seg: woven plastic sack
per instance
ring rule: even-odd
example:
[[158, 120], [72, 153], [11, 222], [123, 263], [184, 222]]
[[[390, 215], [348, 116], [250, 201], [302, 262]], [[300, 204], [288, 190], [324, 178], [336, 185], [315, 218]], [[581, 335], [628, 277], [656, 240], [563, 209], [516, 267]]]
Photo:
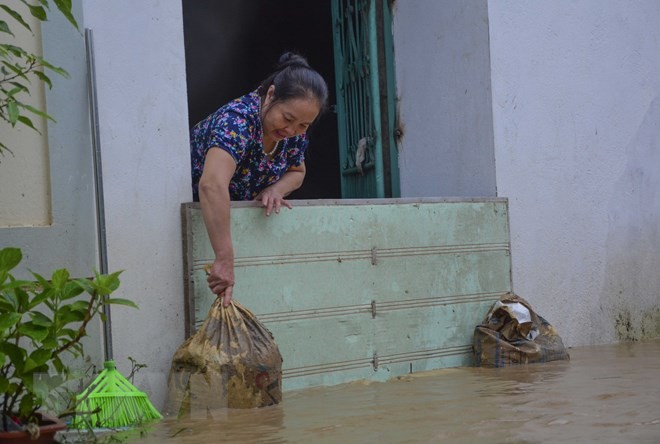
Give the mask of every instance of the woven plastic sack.
[[224, 408], [251, 408], [267, 406], [280, 403], [282, 398], [281, 388], [282, 358], [272, 334], [250, 311], [233, 299], [228, 307], [222, 307], [222, 298], [216, 298], [205, 321], [198, 331], [180, 346], [173, 357], [168, 380], [168, 396], [166, 412], [181, 417], [197, 411], [207, 411]]
[[503, 367], [513, 365], [545, 362], [559, 360], [569, 360], [569, 355], [560, 336], [551, 324], [535, 312], [527, 301], [512, 293], [507, 293], [494, 303], [483, 322], [475, 328], [473, 344], [474, 360], [475, 366], [488, 367]]

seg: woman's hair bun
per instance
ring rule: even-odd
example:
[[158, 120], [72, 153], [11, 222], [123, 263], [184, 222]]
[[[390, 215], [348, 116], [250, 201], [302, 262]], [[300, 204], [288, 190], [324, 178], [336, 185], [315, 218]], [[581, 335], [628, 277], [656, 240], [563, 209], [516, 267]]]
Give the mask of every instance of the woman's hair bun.
[[327, 105], [328, 95], [328, 90], [326, 82], [320, 74], [312, 68], [304, 57], [294, 52], [286, 52], [280, 56], [275, 72], [271, 74], [259, 85], [258, 92], [261, 96], [263, 100], [272, 85], [275, 92], [273, 98], [276, 101], [284, 101], [296, 98], [304, 98], [311, 97], [315, 98], [320, 106], [322, 112]]
[[285, 52], [280, 56], [277, 67], [277, 71], [284, 69], [288, 67], [299, 67], [310, 68], [310, 66], [306, 59], [302, 56], [293, 52]]

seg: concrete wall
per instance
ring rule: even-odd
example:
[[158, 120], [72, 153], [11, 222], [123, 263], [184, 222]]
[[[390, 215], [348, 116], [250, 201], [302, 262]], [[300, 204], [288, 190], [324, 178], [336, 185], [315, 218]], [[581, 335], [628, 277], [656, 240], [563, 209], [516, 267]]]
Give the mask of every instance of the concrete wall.
[[393, 3], [393, 27], [399, 122], [404, 134], [398, 145], [401, 193], [401, 197], [446, 196], [495, 196], [496, 192], [491, 103], [487, 4], [486, 0], [401, 0]]
[[151, 0], [137, 2], [126, 0], [113, 1], [91, 0], [84, 3], [84, 26], [92, 29], [94, 36], [106, 213], [109, 270], [123, 269], [122, 284], [116, 296], [129, 298], [139, 303], [140, 309], [114, 308], [112, 317], [114, 353], [119, 369], [126, 374], [129, 369], [128, 355], [148, 365], [147, 369], [138, 374], [136, 385], [149, 393], [156, 406], [160, 406], [165, 396], [166, 377], [173, 353], [184, 339], [182, 257], [180, 203], [191, 200], [183, 25], [180, 2]]
[[[32, 175], [43, 174], [46, 205], [50, 207], [49, 221], [40, 226], [33, 226], [27, 221], [11, 226], [0, 227], [0, 246], [16, 246], [23, 250], [25, 268], [20, 273], [20, 277], [29, 277], [28, 269], [50, 276], [52, 269], [66, 267], [75, 276], [89, 276], [97, 263], [96, 254], [93, 169], [86, 73], [86, 63], [83, 34], [74, 29], [61, 14], [51, 13], [48, 21], [41, 24], [42, 46], [44, 58], [69, 72], [69, 79], [51, 73], [53, 88], [45, 91], [47, 110], [57, 122], [49, 121], [41, 142], [47, 141], [47, 151], [39, 160], [45, 162], [45, 171], [39, 172], [22, 169], [22, 174], [30, 180]], [[21, 170], [14, 162], [17, 158], [35, 150], [31, 139], [21, 139], [21, 145], [15, 147], [16, 158], [8, 155], [2, 159], [0, 174], [5, 175], [4, 168]], [[24, 199], [16, 194], [17, 188], [1, 186], [0, 191], [0, 201], [3, 207], [12, 205], [11, 201]], [[81, 0], [73, 1], [73, 12], [76, 17], [82, 18]], [[28, 189], [19, 189], [32, 199], [39, 200]]]
[[587, 344], [660, 336], [660, 124], [660, 3], [656, 0], [625, 2], [584, 0], [543, 2], [489, 1], [489, 10], [497, 181], [499, 195], [510, 198], [514, 289], [529, 300], [556, 326], [569, 345]]
[[[50, 192], [50, 180], [48, 156], [47, 131], [46, 119], [26, 112], [38, 132], [20, 124], [14, 127], [4, 120], [0, 121], [0, 141], [12, 151], [0, 155], [0, 187], [2, 198], [2, 205], [0, 205], [0, 227], [33, 226], [46, 226], [51, 223]], [[0, 42], [16, 45], [31, 53], [43, 56], [40, 21], [30, 14], [28, 8], [17, 0], [9, 0], [4, 2], [15, 11], [19, 10], [32, 32], [15, 22], [8, 23], [14, 36], [4, 33], [0, 34]], [[17, 98], [41, 110], [45, 110], [45, 85], [38, 81], [35, 76], [29, 85], [31, 89], [30, 94], [22, 94]]]
[[[401, 183], [404, 196], [488, 191], [488, 173], [483, 182], [464, 182], [472, 170], [489, 172], [488, 163], [496, 162], [497, 195], [510, 198], [514, 290], [557, 326], [567, 345], [590, 344], [660, 336], [660, 197], [660, 27], [660, 4], [655, 0], [632, 2], [604, 2], [597, 0], [538, 2], [492, 0], [488, 2], [395, 1], [394, 32], [398, 95], [405, 134], [401, 149]], [[492, 82], [492, 115], [487, 97]], [[495, 157], [489, 153], [494, 142]]]

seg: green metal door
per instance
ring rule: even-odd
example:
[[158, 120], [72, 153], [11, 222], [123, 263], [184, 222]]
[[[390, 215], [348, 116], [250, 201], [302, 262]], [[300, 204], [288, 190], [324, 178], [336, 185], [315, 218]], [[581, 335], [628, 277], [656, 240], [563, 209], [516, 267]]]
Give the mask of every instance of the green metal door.
[[337, 103], [336, 108], [339, 132], [340, 165], [342, 198], [378, 198], [399, 196], [398, 156], [394, 139], [394, 78], [390, 4], [388, 0], [333, 0], [332, 5]]

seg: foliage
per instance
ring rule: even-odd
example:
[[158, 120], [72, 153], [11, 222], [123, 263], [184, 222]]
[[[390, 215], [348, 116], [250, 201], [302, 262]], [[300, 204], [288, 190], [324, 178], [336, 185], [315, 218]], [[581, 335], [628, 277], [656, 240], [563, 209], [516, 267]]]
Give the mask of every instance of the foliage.
[[[0, 407], [0, 413], [6, 415], [17, 414], [23, 423], [34, 421], [36, 413], [48, 396], [52, 396], [54, 390], [67, 381], [73, 371], [62, 359], [66, 353], [76, 358], [83, 358], [83, 346], [80, 340], [87, 335], [86, 328], [91, 320], [98, 315], [104, 320], [103, 307], [107, 304], [116, 304], [137, 307], [132, 301], [109, 297], [120, 285], [119, 272], [104, 275], [96, 273], [94, 278], [71, 279], [67, 269], [57, 269], [49, 279], [33, 272], [34, 280], [18, 280], [10, 273], [22, 260], [21, 249], [8, 247], [0, 250], [0, 393], [4, 394]], [[0, 424], [0, 430], [6, 428], [6, 424]]]
[[[11, 41], [16, 37], [11, 27], [19, 25], [33, 32], [30, 26], [19, 11], [4, 4], [0, 4], [0, 36], [4, 37], [0, 46], [0, 119], [6, 121], [13, 127], [20, 124], [32, 129], [38, 131], [29, 116], [36, 116], [54, 121], [49, 114], [24, 102], [23, 98], [30, 95], [30, 87], [34, 79], [42, 82], [52, 89], [52, 81], [46, 72], [68, 77], [67, 71], [54, 65], [39, 55], [30, 52], [18, 46], [4, 41]], [[32, 16], [42, 22], [47, 21], [51, 3], [55, 5], [61, 14], [78, 30], [78, 25], [72, 14], [72, 5], [71, 0], [20, 0]], [[0, 139], [0, 154], [10, 150]]]

